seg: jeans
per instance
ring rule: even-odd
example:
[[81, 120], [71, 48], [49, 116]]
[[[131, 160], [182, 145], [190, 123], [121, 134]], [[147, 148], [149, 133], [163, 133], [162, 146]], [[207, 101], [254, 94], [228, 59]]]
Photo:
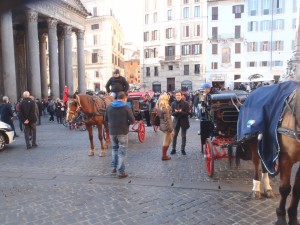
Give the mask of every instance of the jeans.
[[126, 135], [110, 135], [110, 136], [112, 143], [112, 159], [111, 166], [114, 168], [116, 168], [118, 173], [124, 173], [125, 171], [125, 165], [126, 153], [126, 149], [128, 145], [128, 134]]
[[172, 149], [176, 150], [177, 137], [179, 133], [180, 128], [181, 130], [181, 134], [182, 138], [181, 149], [182, 151], [185, 150], [186, 142], [186, 137], [187, 129], [181, 127], [180, 124], [176, 124], [178, 125], [174, 128], [174, 133], [172, 145]]

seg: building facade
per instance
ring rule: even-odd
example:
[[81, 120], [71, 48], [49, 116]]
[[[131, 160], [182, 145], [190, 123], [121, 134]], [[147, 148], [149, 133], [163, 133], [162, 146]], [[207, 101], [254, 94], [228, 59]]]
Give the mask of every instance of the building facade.
[[47, 98], [49, 89], [51, 98], [62, 97], [64, 85], [68, 85], [70, 92], [74, 92], [74, 80], [72, 64], [72, 33], [76, 33], [78, 70], [78, 87], [80, 92], [85, 93], [84, 60], [84, 50], [83, 46], [84, 36], [84, 28], [85, 19], [89, 14], [82, 4], [79, 0], [67, 1], [58, 0], [54, 1], [39, 1], [31, 1], [9, 11], [6, 11], [1, 14], [1, 25], [0, 36], [1, 40], [0, 53], [0, 95], [7, 95], [13, 103], [22, 95], [23, 91], [28, 90], [34, 97], [41, 98]]
[[162, 91], [173, 91], [176, 89], [180, 89], [184, 91], [189, 91], [197, 89], [205, 80], [205, 52], [204, 48], [206, 37], [206, 1], [202, 0], [167, 0], [163, 1], [155, 0], [144, 0], [144, 6], [143, 45], [141, 51], [141, 62], [142, 84], [147, 90]]
[[124, 73], [124, 36], [123, 31], [120, 26], [113, 13], [111, 6], [110, 1], [106, 0], [81, 0], [85, 6], [93, 15], [87, 18], [85, 26], [86, 33], [85, 46], [85, 54], [86, 70], [87, 88], [95, 91], [104, 90], [107, 82], [112, 75], [115, 69], [119, 69], [122, 76]]

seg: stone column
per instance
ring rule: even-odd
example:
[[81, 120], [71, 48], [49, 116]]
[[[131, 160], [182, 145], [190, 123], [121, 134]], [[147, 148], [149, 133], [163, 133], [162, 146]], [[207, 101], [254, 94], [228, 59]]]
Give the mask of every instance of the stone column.
[[41, 87], [42, 99], [48, 99], [48, 88], [47, 69], [47, 52], [46, 54], [47, 48], [46, 39], [47, 35], [45, 34], [41, 34], [40, 36], [39, 34], [39, 38], [40, 56], [40, 61], [41, 65], [40, 65], [41, 83]]
[[63, 98], [63, 94], [65, 85], [65, 73], [64, 56], [64, 37], [63, 32], [59, 32], [58, 37], [58, 49], [59, 71], [59, 84], [60, 96], [61, 100]]
[[71, 37], [72, 31], [72, 27], [68, 25], [65, 25], [64, 28], [64, 53], [65, 67], [66, 85], [68, 86], [70, 94], [74, 93], [73, 74], [72, 55], [72, 41]]
[[16, 74], [15, 66], [14, 43], [14, 39], [13, 30], [12, 19], [12, 15], [11, 10], [1, 14], [1, 36], [2, 58], [2, 64], [3, 68], [2, 71], [3, 75], [4, 93], [6, 95], [10, 98], [11, 102], [15, 102], [17, 101], [17, 97]]
[[84, 31], [80, 30], [79, 29], [76, 33], [77, 37], [77, 53], [78, 71], [78, 89], [79, 93], [84, 94], [86, 94], [86, 89], [85, 70], [85, 64], [84, 57], [85, 59], [84, 50]]
[[28, 81], [27, 66], [26, 43], [25, 36], [25, 32], [21, 31], [18, 31], [15, 36], [16, 37], [15, 42], [15, 55], [16, 67], [17, 87], [17, 94], [18, 98], [22, 97], [23, 92], [27, 90], [28, 90], [27, 81]]
[[59, 98], [59, 77], [58, 56], [58, 50], [57, 29], [57, 23], [58, 21], [52, 18], [48, 18], [47, 22], [48, 24], [48, 36], [49, 56], [49, 62], [50, 82], [50, 87], [51, 91], [50, 95], [52, 99], [56, 99]]
[[27, 28], [27, 39], [28, 63], [28, 74], [30, 77], [30, 82], [31, 82], [30, 86], [31, 90], [29, 90], [32, 96], [33, 96], [37, 98], [41, 98], [41, 83], [40, 68], [39, 53], [38, 32], [37, 20], [38, 18], [38, 13], [34, 11], [30, 10], [28, 10], [27, 12], [26, 10]]

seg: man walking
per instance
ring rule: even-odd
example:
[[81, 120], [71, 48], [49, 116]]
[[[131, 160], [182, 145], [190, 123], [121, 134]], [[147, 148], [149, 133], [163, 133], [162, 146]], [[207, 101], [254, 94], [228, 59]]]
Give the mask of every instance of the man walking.
[[133, 124], [135, 120], [134, 116], [130, 107], [126, 104], [127, 100], [127, 94], [124, 92], [119, 92], [117, 98], [106, 110], [105, 116], [105, 120], [109, 125], [109, 134], [111, 139], [112, 145], [112, 161], [111, 165], [113, 168], [112, 173], [118, 173], [118, 178], [124, 178], [128, 176], [125, 172], [125, 165], [126, 151], [128, 144], [128, 140], [129, 124]]
[[181, 146], [181, 151], [182, 155], [186, 155], [185, 149], [186, 143], [186, 134], [187, 130], [190, 126], [188, 117], [189, 115], [189, 104], [185, 101], [183, 99], [183, 95], [180, 91], [176, 91], [175, 96], [175, 102], [174, 100], [171, 106], [172, 108], [172, 116], [174, 117], [173, 121], [174, 129], [174, 133], [172, 145], [172, 149], [171, 153], [172, 155], [176, 153], [176, 146], [177, 138], [180, 128], [181, 130], [182, 141]]
[[[23, 94], [23, 99], [21, 103], [20, 104], [20, 118], [22, 121], [24, 125], [24, 133], [27, 149], [28, 149], [39, 146], [36, 143], [36, 124], [37, 120], [36, 109], [36, 105], [35, 101], [30, 98], [30, 93], [26, 90]], [[30, 143], [29, 136], [31, 136], [32, 140], [32, 144]]]

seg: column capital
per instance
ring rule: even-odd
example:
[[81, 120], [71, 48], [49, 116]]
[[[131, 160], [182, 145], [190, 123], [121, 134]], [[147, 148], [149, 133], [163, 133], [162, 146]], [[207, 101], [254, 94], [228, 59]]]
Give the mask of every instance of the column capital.
[[83, 30], [78, 30], [76, 31], [77, 39], [84, 39], [85, 31]]
[[48, 29], [57, 29], [57, 26], [58, 20], [57, 20], [53, 18], [48, 18], [47, 21]]
[[72, 26], [68, 25], [64, 25], [63, 28], [65, 37], [67, 35], [71, 35], [72, 33]]
[[44, 43], [46, 42], [47, 34], [45, 33], [41, 33], [43, 34], [39, 34], [39, 42]]
[[30, 10], [26, 10], [26, 21], [29, 23], [37, 23], [38, 19], [38, 13], [36, 11]]

